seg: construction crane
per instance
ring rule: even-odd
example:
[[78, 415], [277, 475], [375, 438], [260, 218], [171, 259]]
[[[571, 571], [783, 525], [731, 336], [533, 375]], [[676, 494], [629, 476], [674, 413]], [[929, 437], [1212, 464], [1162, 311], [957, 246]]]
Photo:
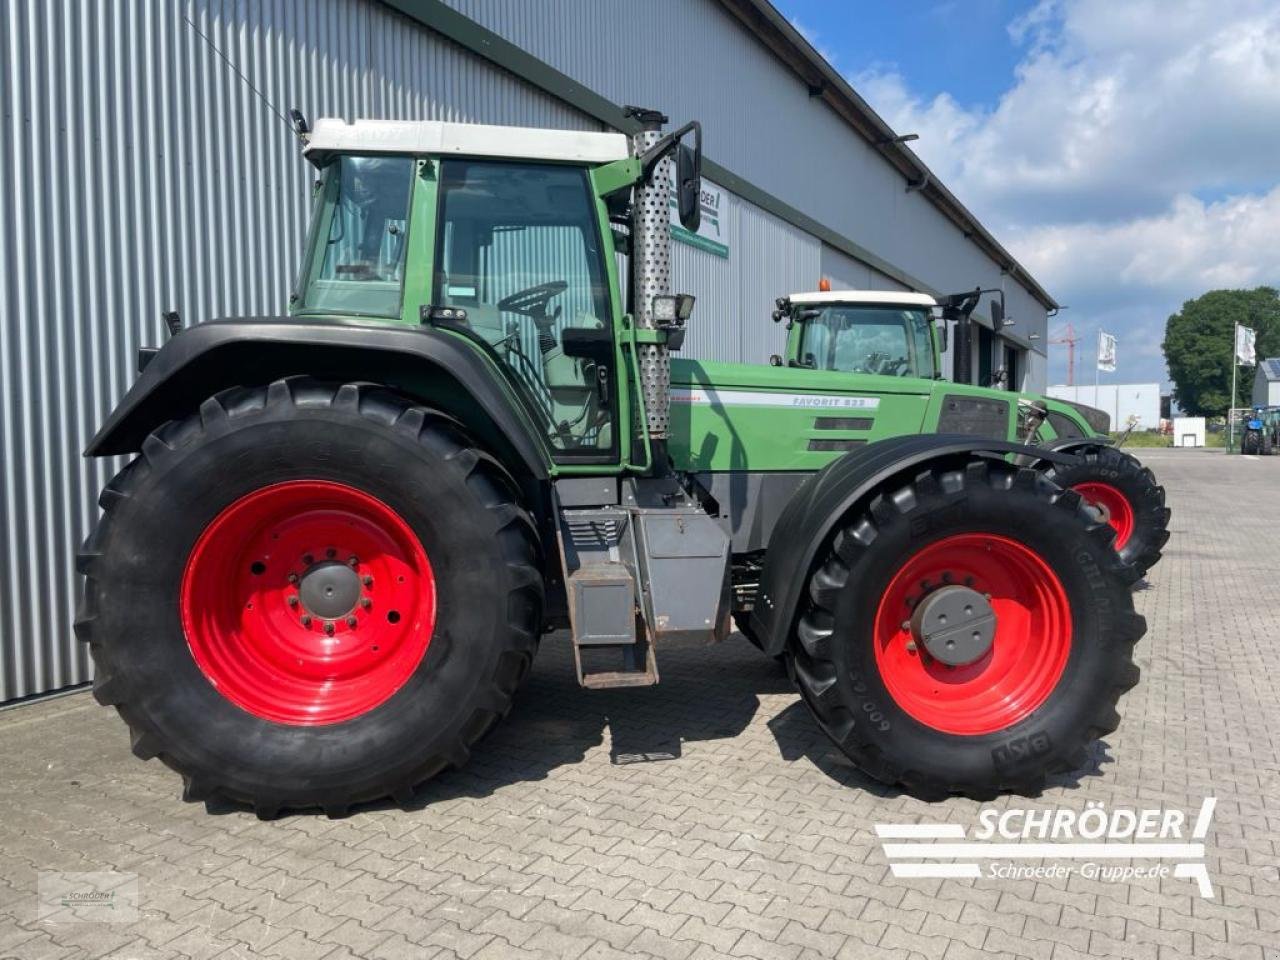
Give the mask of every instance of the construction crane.
[[1048, 340], [1049, 344], [1066, 344], [1068, 360], [1067, 369], [1067, 386], [1074, 386], [1074, 367], [1075, 345], [1080, 339], [1075, 332], [1072, 324], [1068, 321], [1058, 335]]

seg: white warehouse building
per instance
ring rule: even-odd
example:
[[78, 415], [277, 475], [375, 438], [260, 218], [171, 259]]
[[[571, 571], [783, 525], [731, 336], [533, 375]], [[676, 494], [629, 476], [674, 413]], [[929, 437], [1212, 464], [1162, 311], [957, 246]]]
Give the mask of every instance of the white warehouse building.
[[1047, 395], [1052, 398], [1080, 403], [1100, 409], [1110, 415], [1112, 431], [1124, 431], [1132, 418], [1135, 430], [1153, 430], [1159, 428], [1161, 399], [1159, 383], [1134, 384], [1069, 385], [1053, 385], [1048, 388]]
[[280, 114], [296, 106], [309, 117], [427, 119], [630, 133], [626, 104], [659, 109], [677, 126], [695, 118], [703, 123], [707, 214], [698, 236], [680, 236], [674, 263], [674, 287], [698, 298], [684, 352], [700, 358], [762, 362], [782, 347], [783, 330], [768, 319], [775, 297], [819, 286], [950, 293], [982, 287], [1003, 291], [1012, 325], [994, 333], [984, 297], [973, 342], [975, 379], [986, 382], [1007, 371], [1006, 387], [1042, 391], [1046, 383], [1046, 317], [1056, 302], [904, 143], [892, 130], [767, 0], [276, 0], [267, 4], [210, 0], [116, 0], [103, 4], [50, 4], [43, 0], [9, 0], [0, 7], [4, 115], [0, 168], [6, 202], [0, 215], [0, 373], [9, 395], [0, 424], [0, 451], [6, 465], [0, 508], [0, 586], [13, 601], [0, 608], [0, 703], [90, 680], [90, 661], [71, 633], [77, 592], [73, 553], [97, 515], [96, 493], [119, 462], [82, 460], [82, 448], [133, 380], [138, 347], [163, 342], [162, 310], [177, 309], [187, 324], [224, 316], [283, 313], [302, 247], [313, 174]]

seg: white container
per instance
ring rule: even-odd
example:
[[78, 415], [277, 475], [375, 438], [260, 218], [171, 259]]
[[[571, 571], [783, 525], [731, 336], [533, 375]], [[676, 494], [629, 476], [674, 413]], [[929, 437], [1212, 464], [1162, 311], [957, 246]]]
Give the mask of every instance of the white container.
[[1205, 447], [1205, 417], [1174, 417], [1173, 422], [1173, 446], [1178, 447]]

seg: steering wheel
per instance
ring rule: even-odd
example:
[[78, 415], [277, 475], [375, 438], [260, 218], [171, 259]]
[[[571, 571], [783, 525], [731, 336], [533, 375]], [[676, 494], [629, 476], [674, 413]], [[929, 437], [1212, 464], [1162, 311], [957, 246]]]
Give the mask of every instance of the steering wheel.
[[902, 376], [901, 371], [907, 366], [909, 361], [906, 357], [900, 357], [893, 360], [887, 360], [882, 365], [880, 373], [891, 376]]
[[497, 304], [499, 310], [517, 313], [539, 320], [545, 318], [550, 300], [567, 290], [568, 282], [561, 280], [544, 283], [521, 290], [501, 299]]
[[880, 352], [873, 352], [867, 356], [863, 364], [865, 372], [877, 375], [896, 376], [899, 370], [908, 363], [907, 358], [903, 357], [891, 360], [888, 354]]

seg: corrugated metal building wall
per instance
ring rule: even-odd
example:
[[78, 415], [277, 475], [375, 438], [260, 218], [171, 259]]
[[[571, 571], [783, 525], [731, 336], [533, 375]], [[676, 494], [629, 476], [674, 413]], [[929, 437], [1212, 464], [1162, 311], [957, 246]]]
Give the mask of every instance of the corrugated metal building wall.
[[162, 340], [161, 310], [176, 307], [188, 319], [283, 310], [303, 237], [311, 175], [290, 132], [216, 56], [195, 31], [206, 34], [277, 107], [302, 106], [310, 114], [459, 120], [599, 130], [601, 125], [378, 4], [348, 0], [278, 0], [266, 3], [7, 0], [0, 8], [0, 95], [5, 117], [0, 143], [0, 265], [0, 372], [5, 388], [0, 434], [4, 489], [0, 505], [0, 586], [8, 600], [0, 606], [0, 701], [86, 681], [92, 667], [71, 631], [77, 585], [72, 575], [74, 548], [96, 518], [96, 493], [116, 464], [82, 460], [79, 451], [132, 381], [137, 347]]
[[[162, 340], [161, 310], [176, 308], [189, 321], [229, 315], [280, 312], [285, 305], [304, 231], [311, 174], [284, 122], [249, 89], [250, 82], [279, 110], [298, 105], [309, 115], [454, 120], [599, 130], [601, 123], [374, 0], [8, 0], [0, 6], [0, 101], [4, 112], [0, 148], [0, 370], [6, 393], [0, 417], [0, 454], [4, 459], [0, 559], [0, 702], [83, 682], [92, 668], [70, 630], [75, 603], [74, 548], [96, 518], [95, 494], [118, 463], [83, 461], [79, 451], [132, 381], [137, 347]], [[931, 284], [969, 286], [995, 267], [974, 248], [957, 260], [936, 232], [956, 229], [916, 198], [832, 115], [809, 114], [792, 102], [794, 78], [778, 79], [776, 63], [711, 0], [615, 4], [561, 0], [552, 12], [542, 3], [455, 0], [453, 5], [616, 102], [660, 106], [676, 120], [699, 116], [707, 126], [707, 154], [797, 206], [839, 213], [841, 229], [905, 269], [929, 260]], [[781, 330], [766, 321], [774, 296], [812, 287], [821, 273], [874, 288], [897, 283], [725, 190], [726, 259], [677, 243], [674, 266], [677, 286], [700, 297], [686, 352], [700, 357], [758, 362], [782, 347]], [[618, 70], [618, 43], [664, 50], [660, 58]], [[787, 164], [799, 141], [813, 161], [800, 179]], [[750, 134], [764, 113], [779, 135], [762, 141]], [[249, 82], [238, 79], [200, 33], [241, 69]], [[723, 91], [744, 77], [756, 77], [761, 89]], [[860, 187], [846, 191], [852, 169]]]
[[[1020, 324], [1009, 332], [1024, 346], [1043, 353], [1045, 308], [1018, 283], [1005, 280], [999, 267], [921, 193], [905, 191], [902, 175], [885, 162], [883, 155], [807, 89], [803, 82], [716, 0], [650, 0], [644, 3], [601, 3], [596, 0], [555, 0], [554, 6], [522, 0], [442, 0], [450, 6], [617, 104], [638, 104], [663, 110], [675, 124], [698, 118], [703, 122], [705, 154], [738, 176], [772, 194], [935, 289], [947, 292], [983, 287], [1005, 289], [1009, 312]], [[619, 45], [641, 52], [619, 69]], [[811, 273], [801, 289], [813, 289], [819, 277]], [[1031, 331], [1042, 334], [1038, 344], [1024, 339]], [[870, 287], [892, 286], [872, 279]]]

